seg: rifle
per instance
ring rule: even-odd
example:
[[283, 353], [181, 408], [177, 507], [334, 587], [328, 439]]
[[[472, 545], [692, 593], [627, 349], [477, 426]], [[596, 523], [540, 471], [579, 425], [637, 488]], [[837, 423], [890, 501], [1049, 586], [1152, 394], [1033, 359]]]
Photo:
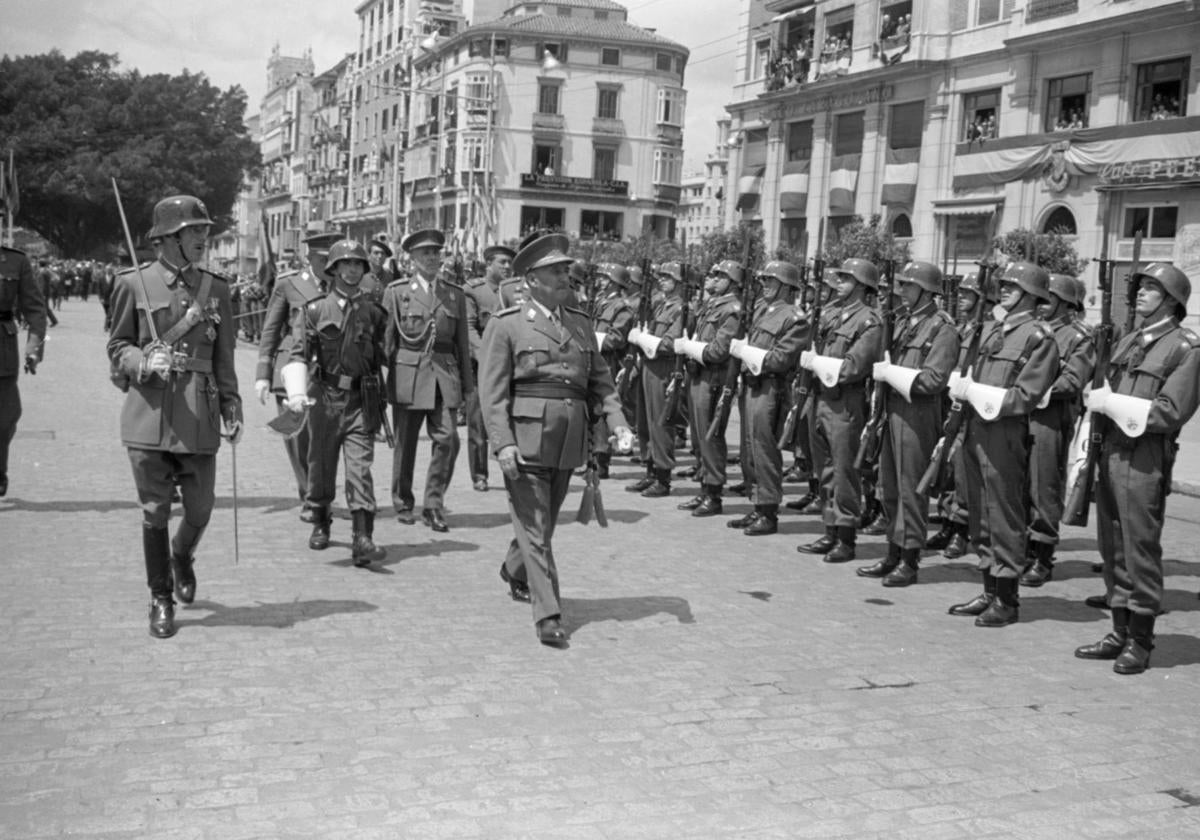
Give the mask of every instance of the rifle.
[[378, 372], [362, 376], [360, 387], [364, 413], [364, 426], [373, 433], [382, 429], [387, 444], [391, 449], [395, 449], [395, 438], [388, 417], [388, 406], [382, 381], [382, 376]]
[[[713, 418], [705, 434], [705, 439], [711, 441], [723, 435], [727, 424], [732, 405], [732, 397], [736, 388], [741, 364], [736, 358], [731, 357], [728, 361], [722, 388], [717, 402], [713, 410]], [[750, 233], [748, 227], [744, 232], [743, 255], [743, 264], [745, 275], [741, 300], [741, 309], [735, 339], [744, 339], [748, 333], [753, 316], [755, 280], [751, 266], [748, 265], [750, 252]]]
[[[878, 459], [882, 442], [882, 433], [886, 421], [887, 387], [885, 382], [880, 381], [874, 383], [871, 399], [871, 414], [860, 439], [860, 443], [854, 462], [855, 469], [861, 470]], [[885, 269], [885, 300], [882, 307], [883, 344], [885, 352], [889, 352], [893, 341], [895, 316], [893, 288], [894, 280], [894, 262], [889, 260]]]
[[1125, 334], [1131, 333], [1135, 327], [1136, 311], [1136, 299], [1141, 284], [1136, 278], [1139, 267], [1141, 247], [1144, 232], [1140, 230], [1135, 234], [1133, 249], [1131, 270], [1126, 279], [1126, 309]]
[[[824, 259], [822, 255], [826, 219], [822, 217], [819, 223], [818, 244], [809, 278], [814, 292], [812, 308], [810, 315], [810, 345], [816, 350], [824, 301]], [[800, 413], [812, 390], [813, 372], [800, 368], [794, 378], [792, 388], [793, 396], [791, 404], [785, 418], [777, 444], [779, 449], [787, 449], [791, 447]], [[815, 399], [811, 408], [815, 411]]]
[[[633, 384], [637, 381], [637, 367], [641, 360], [641, 356], [634, 344], [630, 342], [615, 381], [615, 385], [619, 399], [623, 404], [627, 404], [632, 393]], [[652, 299], [653, 279], [651, 275], [649, 258], [643, 258], [641, 266], [643, 279], [637, 312], [634, 319], [635, 327], [642, 329], [651, 319], [653, 303]]]
[[[663, 410], [658, 419], [659, 426], [667, 426], [672, 424], [678, 411], [681, 397], [684, 390], [685, 359], [683, 354], [676, 352], [670, 381], [666, 390]], [[681, 265], [682, 286], [680, 320], [683, 336], [688, 337], [695, 328], [691, 302], [693, 293], [690, 281], [690, 268], [686, 263]]]
[[[1107, 426], [1106, 417], [1085, 411], [1078, 423], [1069, 451], [1081, 455], [1072, 459], [1068, 469], [1067, 493], [1062, 518], [1063, 525], [1087, 526], [1090, 506], [1093, 497], [1097, 464]], [[1101, 321], [1094, 333], [1096, 349], [1096, 362], [1092, 379], [1092, 389], [1103, 388], [1111, 354], [1114, 328], [1112, 308], [1113, 300], [1113, 281], [1108, 253], [1109, 224], [1106, 201], [1105, 206], [1101, 253], [1099, 260], [1098, 282], [1101, 293]], [[1140, 233], [1135, 240], [1135, 251], [1140, 244]]]
[[[937, 443], [929, 466], [917, 484], [916, 490], [919, 495], [931, 495], [939, 491], [945, 484], [944, 474], [962, 424], [965, 412], [963, 402], [954, 399], [943, 428], [942, 437]], [[989, 259], [995, 246], [995, 229], [998, 222], [999, 212], [994, 212], [991, 221], [987, 253], [979, 263], [980, 299], [973, 320], [973, 332], [960, 369], [960, 376], [969, 376], [979, 356], [983, 328], [987, 309], [987, 285], [990, 273], [994, 266]]]

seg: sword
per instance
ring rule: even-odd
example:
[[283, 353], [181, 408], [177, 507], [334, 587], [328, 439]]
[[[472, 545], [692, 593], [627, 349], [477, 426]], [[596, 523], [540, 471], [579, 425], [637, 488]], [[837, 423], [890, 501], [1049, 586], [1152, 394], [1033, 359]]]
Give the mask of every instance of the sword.
[[234, 538], [235, 548], [235, 565], [239, 565], [240, 555], [238, 517], [237, 465], [236, 452], [237, 448], [236, 444], [232, 442], [232, 435], [228, 435], [222, 434], [221, 436], [230, 441], [230, 445], [232, 469], [232, 487], [233, 509]]

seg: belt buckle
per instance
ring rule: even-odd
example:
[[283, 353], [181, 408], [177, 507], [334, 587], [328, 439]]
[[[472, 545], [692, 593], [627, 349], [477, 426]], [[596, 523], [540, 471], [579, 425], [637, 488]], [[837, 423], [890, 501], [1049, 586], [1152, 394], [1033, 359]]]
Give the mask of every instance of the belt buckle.
[[351, 389], [353, 377], [341, 375], [338, 378], [338, 382], [337, 387], [341, 390], [346, 391]]
[[171, 370], [175, 372], [183, 372], [187, 370], [186, 364], [189, 357], [186, 353], [175, 351], [171, 351]]

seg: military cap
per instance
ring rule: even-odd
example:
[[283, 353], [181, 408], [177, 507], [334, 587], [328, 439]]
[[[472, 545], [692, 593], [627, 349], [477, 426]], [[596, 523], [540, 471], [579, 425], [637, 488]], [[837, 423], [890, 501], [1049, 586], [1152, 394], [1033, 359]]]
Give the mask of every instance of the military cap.
[[516, 251], [504, 245], [493, 245], [488, 247], [484, 250], [483, 255], [485, 262], [489, 262], [495, 257], [499, 255], [506, 255], [511, 259], [516, 257]]
[[562, 234], [551, 234], [544, 235], [524, 245], [513, 260], [512, 269], [514, 274], [520, 276], [538, 268], [574, 262], [573, 258], [567, 255], [570, 245], [569, 238]]
[[335, 232], [319, 233], [308, 236], [303, 241], [310, 251], [321, 253], [327, 253], [333, 244], [344, 238], [342, 234]]
[[402, 248], [407, 254], [418, 248], [429, 247], [443, 248], [445, 244], [445, 238], [441, 231], [434, 229], [425, 229], [409, 234], [402, 242]]
[[393, 257], [393, 252], [387, 241], [387, 237], [386, 233], [380, 233], [373, 238], [368, 245], [368, 249], [377, 247], [384, 251], [386, 257]]

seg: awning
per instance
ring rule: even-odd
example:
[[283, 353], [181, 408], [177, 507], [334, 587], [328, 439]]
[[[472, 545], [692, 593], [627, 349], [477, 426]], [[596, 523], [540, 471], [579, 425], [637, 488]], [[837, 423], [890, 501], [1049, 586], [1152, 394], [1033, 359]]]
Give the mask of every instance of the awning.
[[990, 215], [1001, 207], [1004, 201], [1004, 197], [973, 199], [953, 199], [933, 201], [933, 211], [935, 215], [951, 216]]
[[769, 23], [774, 24], [798, 17], [815, 13], [815, 4], [802, 8], [793, 9], [789, 11], [781, 13], [772, 18]]

